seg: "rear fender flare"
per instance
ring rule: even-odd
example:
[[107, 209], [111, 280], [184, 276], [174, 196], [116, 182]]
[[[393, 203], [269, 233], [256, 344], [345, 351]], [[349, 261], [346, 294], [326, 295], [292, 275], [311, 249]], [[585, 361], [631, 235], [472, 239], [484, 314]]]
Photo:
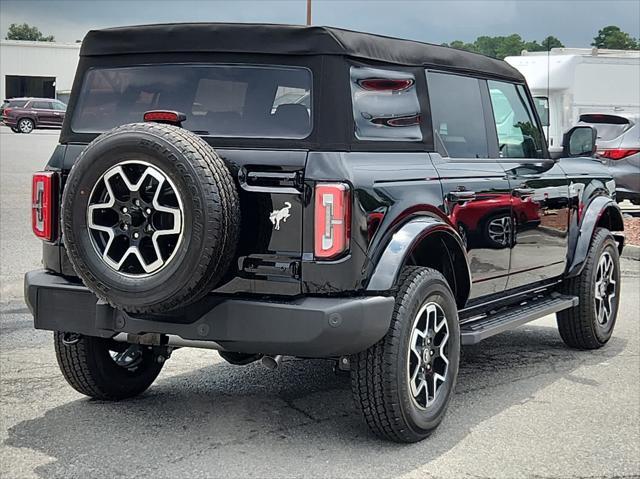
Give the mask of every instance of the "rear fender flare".
[[[566, 272], [566, 277], [571, 277], [579, 275], [582, 270], [596, 229], [605, 215], [609, 215], [610, 229], [613, 231], [622, 231], [624, 227], [621, 210], [615, 201], [609, 197], [605, 196], [598, 196], [591, 201], [584, 212], [576, 232], [570, 240], [569, 244], [574, 246], [569, 250], [568, 265]], [[614, 235], [621, 253], [624, 244], [624, 235]]]
[[386, 245], [379, 258], [367, 285], [367, 291], [387, 291], [393, 289], [402, 268], [407, 262], [412, 252], [424, 240], [433, 234], [444, 234], [452, 240], [447, 242], [447, 249], [455, 248], [455, 253], [464, 258], [463, 272], [465, 276], [460, 283], [465, 286], [457, 294], [459, 303], [464, 303], [468, 296], [471, 283], [471, 279], [465, 247], [459, 234], [452, 226], [437, 218], [431, 217], [419, 217], [409, 221], [395, 231]]

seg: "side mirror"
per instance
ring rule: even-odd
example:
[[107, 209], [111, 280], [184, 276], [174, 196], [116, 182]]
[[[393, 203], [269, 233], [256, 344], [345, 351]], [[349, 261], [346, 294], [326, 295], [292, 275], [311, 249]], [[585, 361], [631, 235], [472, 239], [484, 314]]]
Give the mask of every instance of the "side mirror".
[[597, 133], [595, 129], [589, 126], [577, 126], [570, 129], [563, 137], [563, 157], [570, 157], [593, 156], [596, 151], [596, 143]]

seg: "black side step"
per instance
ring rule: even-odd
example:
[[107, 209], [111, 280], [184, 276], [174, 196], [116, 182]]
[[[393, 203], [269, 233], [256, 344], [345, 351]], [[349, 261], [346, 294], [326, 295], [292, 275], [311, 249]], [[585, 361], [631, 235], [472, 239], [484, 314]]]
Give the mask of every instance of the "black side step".
[[492, 311], [477, 319], [461, 324], [461, 341], [463, 345], [475, 344], [489, 337], [517, 327], [550, 314], [570, 308], [578, 305], [578, 297], [563, 295], [555, 292], [541, 297], [530, 299], [497, 311]]

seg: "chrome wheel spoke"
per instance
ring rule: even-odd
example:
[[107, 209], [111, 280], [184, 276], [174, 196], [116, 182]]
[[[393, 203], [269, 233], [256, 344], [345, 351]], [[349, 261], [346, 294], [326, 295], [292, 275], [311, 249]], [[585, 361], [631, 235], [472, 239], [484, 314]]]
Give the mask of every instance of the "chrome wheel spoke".
[[170, 261], [182, 240], [183, 220], [183, 211], [181, 199], [175, 187], [166, 175], [154, 166], [142, 161], [124, 161], [105, 172], [95, 185], [89, 199], [89, 205], [87, 209], [87, 226], [95, 249], [105, 263], [113, 269], [123, 274], [135, 276], [144, 276], [156, 273]]

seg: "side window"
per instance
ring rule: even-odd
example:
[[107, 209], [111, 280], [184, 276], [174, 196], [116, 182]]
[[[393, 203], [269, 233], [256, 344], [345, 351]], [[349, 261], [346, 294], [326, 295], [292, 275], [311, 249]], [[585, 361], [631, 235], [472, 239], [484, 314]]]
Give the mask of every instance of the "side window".
[[504, 158], [541, 158], [543, 154], [541, 133], [530, 106], [524, 88], [520, 85], [496, 81], [488, 81], [490, 94], [496, 126], [500, 156]]
[[474, 78], [451, 74], [427, 72], [427, 78], [435, 142], [442, 147], [444, 155], [455, 158], [488, 158], [488, 146], [479, 80]]
[[31, 108], [38, 109], [52, 109], [52, 107], [51, 102], [41, 101], [35, 101], [31, 103]]
[[66, 105], [63, 103], [59, 101], [55, 101], [57, 102], [53, 102], [53, 106], [55, 110], [60, 111], [66, 111]]
[[365, 67], [351, 67], [350, 71], [353, 112], [356, 138], [360, 140], [379, 141], [422, 141], [422, 132], [420, 128], [420, 106], [417, 94], [414, 75], [407, 72], [384, 70]]

